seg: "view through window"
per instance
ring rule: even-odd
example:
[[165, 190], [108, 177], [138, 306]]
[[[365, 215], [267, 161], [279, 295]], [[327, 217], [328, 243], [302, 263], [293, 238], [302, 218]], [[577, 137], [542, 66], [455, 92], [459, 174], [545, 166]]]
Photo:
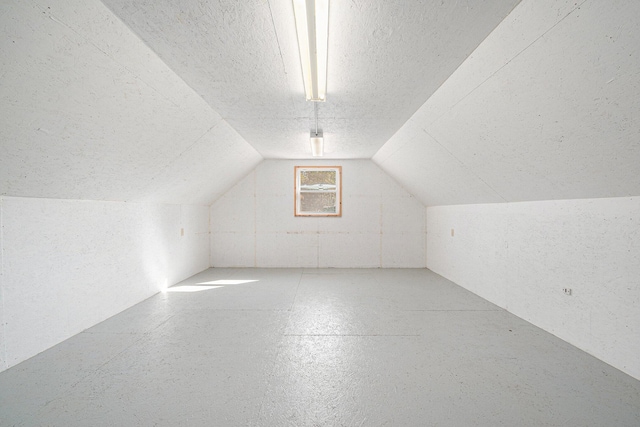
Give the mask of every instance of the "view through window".
[[295, 216], [341, 216], [341, 173], [342, 171], [340, 166], [295, 166], [295, 197], [294, 206]]

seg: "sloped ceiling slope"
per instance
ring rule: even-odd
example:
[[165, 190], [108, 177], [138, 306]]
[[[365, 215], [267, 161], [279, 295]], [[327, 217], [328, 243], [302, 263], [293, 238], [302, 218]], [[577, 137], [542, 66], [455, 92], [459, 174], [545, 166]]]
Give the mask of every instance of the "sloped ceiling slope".
[[[310, 158], [309, 130], [314, 127], [312, 103], [305, 102], [293, 11], [292, 0], [157, 0], [153, 1], [119, 0], [102, 0], [182, 78], [266, 158]], [[452, 73], [513, 8], [520, 0], [449, 1], [365, 0], [334, 0], [330, 7], [328, 86], [327, 101], [319, 105], [319, 125], [325, 136], [325, 158], [370, 158]]]
[[153, 52], [98, 0], [70, 0], [62, 2], [50, 2], [39, 0], [8, 0], [0, 4], [0, 112], [0, 195], [10, 196], [175, 203], [209, 204], [263, 159], [230, 125], [162, 62]]
[[492, 202], [633, 196], [640, 195], [640, 15], [640, 1], [588, 1], [524, 0], [388, 142], [372, 158], [427, 205], [466, 204]]

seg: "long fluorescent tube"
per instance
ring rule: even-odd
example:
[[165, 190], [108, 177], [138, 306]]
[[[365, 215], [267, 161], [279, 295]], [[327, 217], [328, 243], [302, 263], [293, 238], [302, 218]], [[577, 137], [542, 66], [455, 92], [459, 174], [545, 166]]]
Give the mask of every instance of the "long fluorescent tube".
[[317, 133], [311, 130], [310, 140], [312, 156], [316, 157], [323, 156], [323, 135], [321, 130]]
[[329, 4], [329, 0], [293, 0], [294, 11], [299, 49], [307, 101], [326, 101], [327, 69], [328, 37]]

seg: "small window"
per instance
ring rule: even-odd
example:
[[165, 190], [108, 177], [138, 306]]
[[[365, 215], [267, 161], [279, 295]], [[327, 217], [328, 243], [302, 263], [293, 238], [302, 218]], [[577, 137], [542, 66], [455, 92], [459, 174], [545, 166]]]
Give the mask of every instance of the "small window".
[[341, 216], [341, 166], [295, 166], [295, 191], [294, 208], [295, 216]]

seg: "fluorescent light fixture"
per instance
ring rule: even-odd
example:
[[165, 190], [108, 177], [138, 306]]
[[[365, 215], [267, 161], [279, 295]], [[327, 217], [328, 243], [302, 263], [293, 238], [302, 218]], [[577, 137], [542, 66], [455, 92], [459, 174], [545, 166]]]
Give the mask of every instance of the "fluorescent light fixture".
[[294, 11], [296, 23], [297, 36], [304, 81], [306, 97], [307, 101], [326, 101], [327, 69], [328, 35], [329, 0], [293, 0]]
[[317, 132], [311, 131], [310, 140], [312, 156], [316, 157], [323, 156], [323, 136], [322, 131]]

